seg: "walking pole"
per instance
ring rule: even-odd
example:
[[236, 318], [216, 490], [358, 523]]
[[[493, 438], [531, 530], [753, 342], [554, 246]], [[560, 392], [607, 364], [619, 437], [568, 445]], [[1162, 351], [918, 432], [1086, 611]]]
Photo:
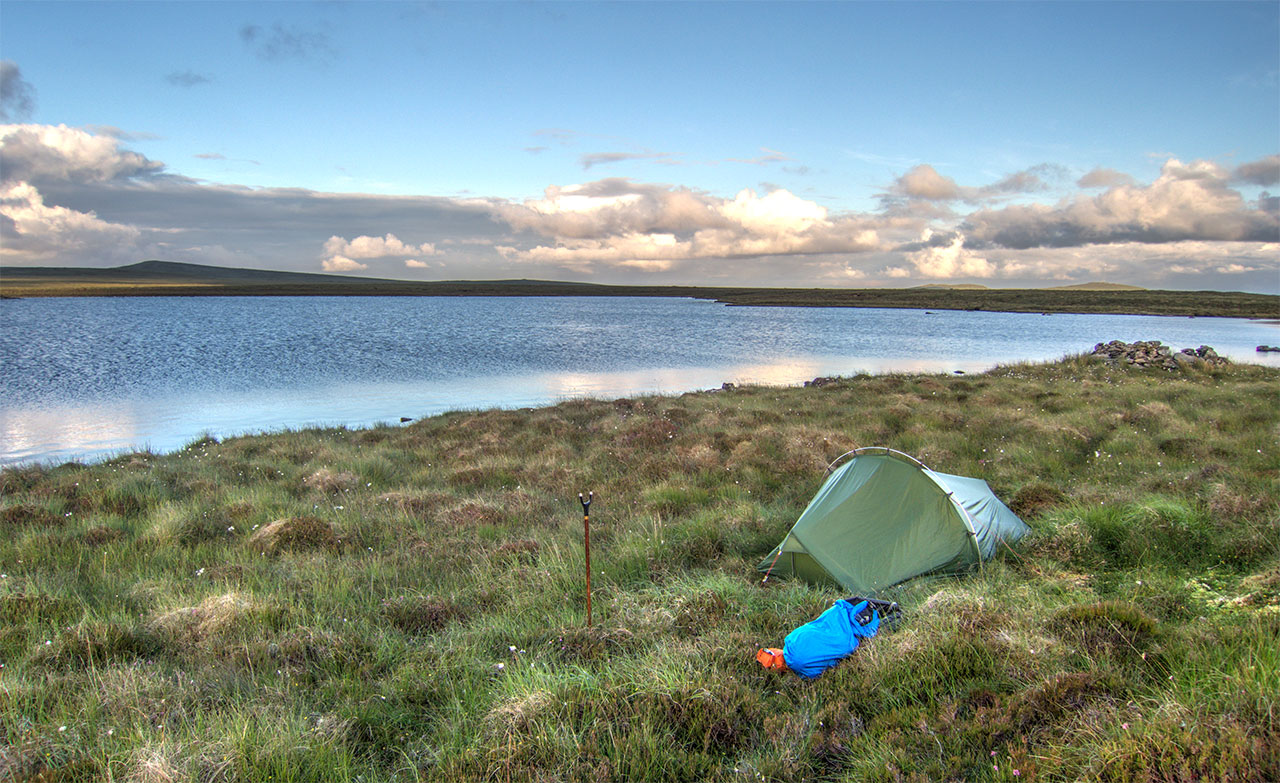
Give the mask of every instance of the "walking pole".
[[589, 508], [593, 498], [593, 492], [589, 491], [585, 497], [579, 492], [579, 499], [583, 509], [584, 519], [584, 534], [586, 565], [586, 607], [587, 625], [591, 627], [591, 576], [589, 522]]

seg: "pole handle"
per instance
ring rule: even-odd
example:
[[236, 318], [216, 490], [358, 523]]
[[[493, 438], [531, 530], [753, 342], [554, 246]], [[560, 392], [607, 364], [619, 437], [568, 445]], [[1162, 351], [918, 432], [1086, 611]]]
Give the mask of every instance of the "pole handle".
[[589, 521], [589, 508], [594, 496], [593, 491], [589, 491], [585, 497], [580, 492], [578, 496], [583, 509], [584, 521], [584, 538], [586, 581], [586, 621], [589, 628], [592, 623], [591, 588], [590, 540]]

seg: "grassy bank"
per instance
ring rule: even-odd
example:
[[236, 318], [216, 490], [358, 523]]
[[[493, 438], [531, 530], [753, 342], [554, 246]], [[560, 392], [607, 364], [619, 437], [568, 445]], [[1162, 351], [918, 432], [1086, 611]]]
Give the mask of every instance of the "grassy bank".
[[[1128, 371], [1073, 358], [1053, 364], [1002, 367], [980, 376], [894, 375], [850, 378], [819, 388], [744, 388], [671, 397], [565, 403], [544, 409], [446, 414], [399, 428], [309, 431], [196, 443], [173, 455], [132, 454], [98, 465], [0, 472], [0, 779], [265, 781], [316, 780], [1273, 780], [1280, 776], [1280, 528], [1279, 371], [1249, 365], [1177, 373]], [[760, 585], [754, 566], [802, 511], [832, 457], [858, 445], [893, 445], [940, 470], [983, 477], [1034, 528], [1031, 536], [971, 576], [916, 582], [892, 591], [906, 620], [812, 684], [760, 669], [753, 654], [820, 612], [841, 594], [791, 582]], [[585, 629], [579, 491], [593, 489], [594, 628]]]

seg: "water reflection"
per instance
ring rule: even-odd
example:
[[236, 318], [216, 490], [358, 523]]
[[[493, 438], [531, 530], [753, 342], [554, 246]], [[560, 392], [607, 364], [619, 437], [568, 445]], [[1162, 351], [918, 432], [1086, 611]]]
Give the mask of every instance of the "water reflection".
[[146, 446], [145, 425], [141, 423], [130, 405], [119, 403], [97, 406], [67, 406], [55, 408], [0, 409], [0, 444], [4, 444], [0, 456], [0, 464], [30, 461], [63, 461], [89, 455], [101, 456], [125, 449]]
[[1208, 344], [1235, 360], [1280, 366], [1280, 354], [1256, 354], [1255, 345], [1280, 342], [1277, 326], [1231, 319], [1189, 319], [1125, 316], [1019, 314], [826, 308], [733, 308], [698, 300], [610, 298], [349, 298], [210, 298], [193, 299], [0, 300], [0, 464], [92, 459], [129, 449], [175, 450], [207, 433], [222, 436], [321, 425], [366, 426], [452, 410], [534, 406], [582, 396], [603, 398], [717, 388], [724, 383], [794, 385], [819, 376], [890, 372], [979, 372], [1002, 362], [1045, 360], [1089, 350], [1096, 341], [1158, 339], [1178, 348]]

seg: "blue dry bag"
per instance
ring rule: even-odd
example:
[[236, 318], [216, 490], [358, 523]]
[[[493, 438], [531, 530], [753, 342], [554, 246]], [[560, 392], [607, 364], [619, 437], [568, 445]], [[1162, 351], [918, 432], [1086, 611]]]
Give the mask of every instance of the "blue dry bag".
[[[814, 620], [792, 631], [784, 640], [783, 656], [788, 668], [804, 678], [814, 678], [852, 653], [859, 645], [861, 640], [873, 637], [878, 631], [880, 620], [877, 610], [868, 610], [868, 601], [856, 603], [841, 599]], [[864, 622], [858, 621], [860, 613]]]

